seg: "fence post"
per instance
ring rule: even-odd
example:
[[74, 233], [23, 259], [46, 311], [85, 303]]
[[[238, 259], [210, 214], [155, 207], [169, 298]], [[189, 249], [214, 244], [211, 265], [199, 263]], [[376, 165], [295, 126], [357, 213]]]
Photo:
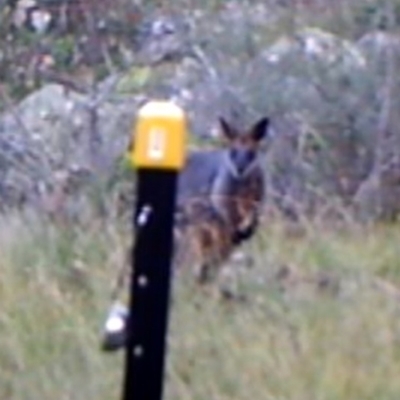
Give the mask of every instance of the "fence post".
[[127, 334], [124, 381], [123, 386], [123, 400], [161, 400], [163, 396], [163, 387], [167, 336], [173, 248], [173, 224], [178, 174], [184, 163], [186, 143], [186, 118], [184, 112], [176, 105], [167, 101], [150, 101], [139, 110], [135, 126], [134, 139], [130, 157], [137, 172], [136, 204], [133, 224], [135, 243], [132, 247], [132, 275], [130, 287], [129, 314], [127, 320]]

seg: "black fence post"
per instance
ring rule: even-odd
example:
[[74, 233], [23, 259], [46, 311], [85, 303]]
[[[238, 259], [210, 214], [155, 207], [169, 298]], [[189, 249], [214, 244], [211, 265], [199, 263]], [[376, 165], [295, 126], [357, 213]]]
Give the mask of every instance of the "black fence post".
[[139, 111], [137, 119], [132, 152], [132, 160], [137, 172], [137, 185], [135, 210], [133, 223], [134, 227], [135, 243], [132, 248], [132, 276], [130, 288], [129, 312], [127, 320], [127, 333], [124, 382], [123, 387], [123, 400], [161, 400], [163, 396], [165, 362], [167, 349], [166, 342], [167, 337], [173, 249], [173, 228], [178, 172], [184, 165], [186, 134], [186, 119], [182, 110], [172, 103], [164, 101], [152, 101], [143, 106]]

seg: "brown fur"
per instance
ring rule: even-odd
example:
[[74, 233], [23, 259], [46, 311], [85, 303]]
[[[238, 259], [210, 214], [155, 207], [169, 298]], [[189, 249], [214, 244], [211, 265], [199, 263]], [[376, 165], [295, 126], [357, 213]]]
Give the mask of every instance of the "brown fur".
[[176, 245], [175, 264], [178, 268], [183, 265], [187, 265], [194, 262], [194, 273], [196, 278], [199, 283], [205, 283], [211, 280], [211, 274], [215, 273], [219, 266], [226, 261], [233, 249], [232, 235], [233, 231], [233, 227], [226, 221], [222, 217], [214, 208], [211, 202], [206, 198], [192, 200], [183, 210], [183, 215], [178, 220], [175, 227], [175, 241]]

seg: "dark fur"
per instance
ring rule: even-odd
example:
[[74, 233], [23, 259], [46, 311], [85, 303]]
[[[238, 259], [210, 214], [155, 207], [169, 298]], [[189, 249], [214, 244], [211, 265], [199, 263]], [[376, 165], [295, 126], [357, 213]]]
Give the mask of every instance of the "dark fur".
[[200, 198], [187, 203], [179, 215], [176, 221], [175, 229], [176, 251], [175, 262], [177, 266], [193, 263], [196, 264], [195, 269], [195, 273], [196, 277], [201, 284], [211, 280], [211, 274], [215, 272], [218, 268], [228, 258], [232, 251], [234, 246], [232, 239], [234, 229], [213, 206], [209, 199], [205, 198]]

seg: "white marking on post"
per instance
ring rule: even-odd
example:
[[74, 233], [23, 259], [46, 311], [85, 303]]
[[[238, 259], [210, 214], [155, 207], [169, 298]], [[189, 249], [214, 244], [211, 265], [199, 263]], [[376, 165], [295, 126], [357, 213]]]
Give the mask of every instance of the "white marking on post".
[[154, 160], [161, 160], [164, 156], [166, 145], [166, 132], [162, 129], [155, 128], [150, 131], [149, 138], [148, 157]]

